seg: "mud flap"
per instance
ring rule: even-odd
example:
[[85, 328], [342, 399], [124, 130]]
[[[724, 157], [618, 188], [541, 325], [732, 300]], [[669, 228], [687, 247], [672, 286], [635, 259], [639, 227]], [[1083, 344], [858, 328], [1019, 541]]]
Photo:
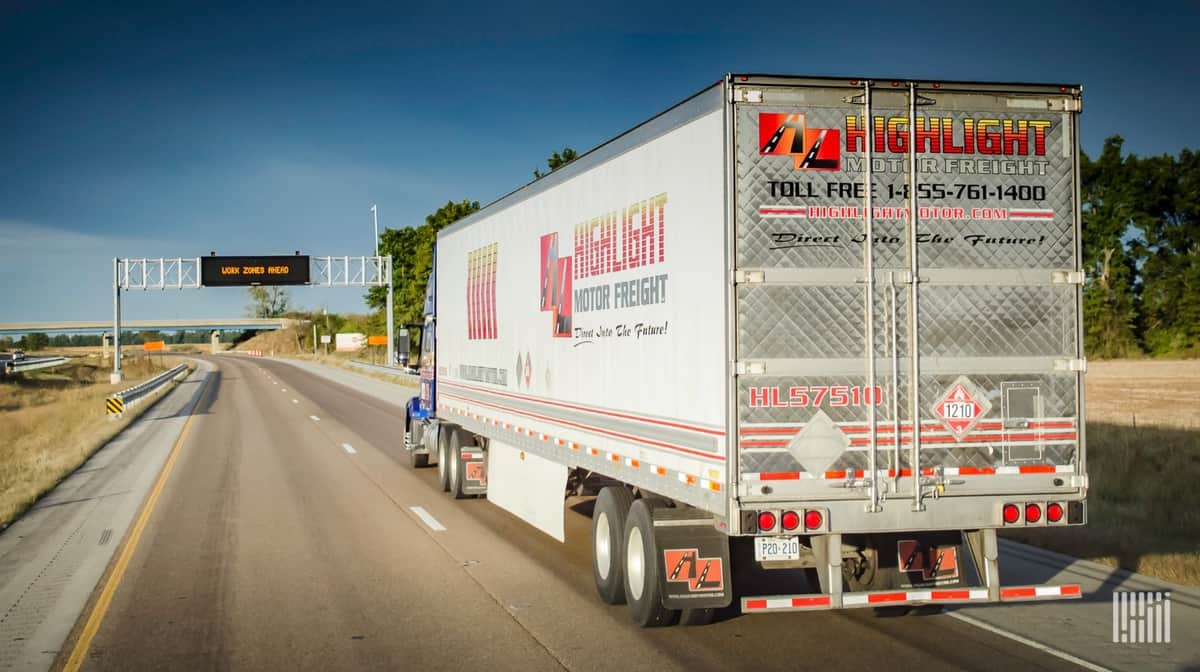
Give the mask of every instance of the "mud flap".
[[970, 584], [969, 571], [961, 532], [953, 531], [894, 533], [869, 536], [866, 541], [876, 559], [865, 567], [844, 561], [844, 576], [849, 591], [862, 591], [964, 587]]
[[465, 446], [460, 448], [461, 464], [463, 470], [462, 489], [464, 495], [487, 495], [487, 453], [481, 448], [474, 446]]
[[664, 607], [671, 609], [690, 609], [721, 608], [730, 604], [732, 599], [731, 571], [728, 535], [716, 531], [711, 514], [693, 509], [664, 508], [654, 509], [654, 529], [661, 586]]

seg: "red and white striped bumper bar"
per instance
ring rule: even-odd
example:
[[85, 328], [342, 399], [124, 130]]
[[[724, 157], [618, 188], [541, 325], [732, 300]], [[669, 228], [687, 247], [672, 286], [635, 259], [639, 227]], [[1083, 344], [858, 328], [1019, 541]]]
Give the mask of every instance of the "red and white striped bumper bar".
[[[842, 593], [841, 606], [835, 606], [832, 595], [799, 595], [744, 597], [741, 602], [742, 613], [820, 610], [843, 608], [878, 607], [885, 606], [966, 603], [983, 603], [989, 601], [987, 588], [953, 588], [939, 589], [858, 592]], [[1064, 599], [1079, 599], [1082, 595], [1080, 585], [1070, 584], [1058, 586], [1043, 585], [1038, 586], [1005, 587], [1000, 589], [999, 601], [1006, 602]]]

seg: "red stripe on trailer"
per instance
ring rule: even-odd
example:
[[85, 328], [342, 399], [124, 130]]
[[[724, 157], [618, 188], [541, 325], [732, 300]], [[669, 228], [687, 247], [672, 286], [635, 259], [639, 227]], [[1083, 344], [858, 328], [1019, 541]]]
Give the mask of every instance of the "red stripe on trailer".
[[765, 609], [767, 605], [767, 601], [764, 599], [753, 599], [746, 602], [745, 609]]
[[1060, 593], [1063, 595], [1070, 595], [1081, 596], [1081, 586], [1076, 584], [1068, 584], [1060, 587]]
[[764, 472], [759, 474], [759, 480], [796, 480], [801, 478], [800, 472]]
[[933, 590], [931, 597], [932, 600], [963, 600], [970, 599], [971, 595], [969, 590]]
[[867, 602], [871, 604], [901, 602], [908, 601], [908, 592], [894, 592], [892, 593], [875, 593], [867, 595]]
[[444, 390], [442, 396], [458, 400], [465, 403], [489, 407], [502, 411], [531, 418], [550, 422], [554, 424], [577, 428], [582, 430], [637, 442], [642, 444], [674, 451], [716, 461], [724, 461], [723, 456], [666, 443], [659, 441], [608, 430], [602, 428], [537, 414], [487, 402], [480, 401], [464, 397]]
[[443, 386], [480, 392], [492, 395], [528, 401], [545, 405], [566, 408], [595, 414], [632, 420], [652, 424], [671, 427], [721, 437], [725, 436], [725, 430], [713, 429], [631, 414], [604, 410], [562, 402], [548, 400], [531, 396], [505, 392], [447, 381], [441, 381]]
[[1020, 473], [1024, 474], [1045, 473], [1056, 473], [1056, 467], [1053, 465], [1027, 465], [1019, 467]]
[[801, 608], [814, 607], [830, 607], [832, 603], [830, 596], [815, 596], [813, 597], [793, 597], [791, 601], [793, 607]]
[[740, 447], [786, 447], [789, 442], [785, 441], [749, 440], [749, 441], [740, 441]]
[[1004, 599], [1020, 597], [1036, 597], [1036, 587], [1023, 587], [1021, 588], [1002, 588], [1000, 592], [1001, 599]]

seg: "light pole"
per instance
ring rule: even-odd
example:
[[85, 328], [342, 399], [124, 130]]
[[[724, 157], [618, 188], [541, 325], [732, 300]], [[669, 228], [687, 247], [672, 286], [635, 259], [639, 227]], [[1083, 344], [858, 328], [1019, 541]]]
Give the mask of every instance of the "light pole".
[[377, 210], [377, 206], [373, 204], [371, 207], [371, 211], [373, 216], [374, 231], [375, 237], [375, 256], [379, 256], [379, 236], [378, 231]]

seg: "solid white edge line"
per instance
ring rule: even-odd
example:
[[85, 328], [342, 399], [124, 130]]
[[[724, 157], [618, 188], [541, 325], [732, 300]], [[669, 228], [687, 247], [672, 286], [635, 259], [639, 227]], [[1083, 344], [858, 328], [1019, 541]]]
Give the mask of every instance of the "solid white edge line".
[[1022, 636], [1005, 630], [957, 611], [949, 611], [944, 614], [971, 625], [995, 634], [1012, 640], [1095, 672], [1114, 672], [1109, 668], [1101, 666], [1068, 653]]
[[344, 443], [340, 446], [349, 454], [356, 454], [356, 450], [348, 443]]
[[420, 518], [422, 522], [432, 530], [436, 532], [441, 531], [446, 531], [447, 528], [438, 521], [422, 507], [418, 506], [412, 506], [414, 507], [409, 507], [412, 512]]
[[320, 420], [319, 416], [311, 415], [308, 417], [314, 421], [319, 422]]

